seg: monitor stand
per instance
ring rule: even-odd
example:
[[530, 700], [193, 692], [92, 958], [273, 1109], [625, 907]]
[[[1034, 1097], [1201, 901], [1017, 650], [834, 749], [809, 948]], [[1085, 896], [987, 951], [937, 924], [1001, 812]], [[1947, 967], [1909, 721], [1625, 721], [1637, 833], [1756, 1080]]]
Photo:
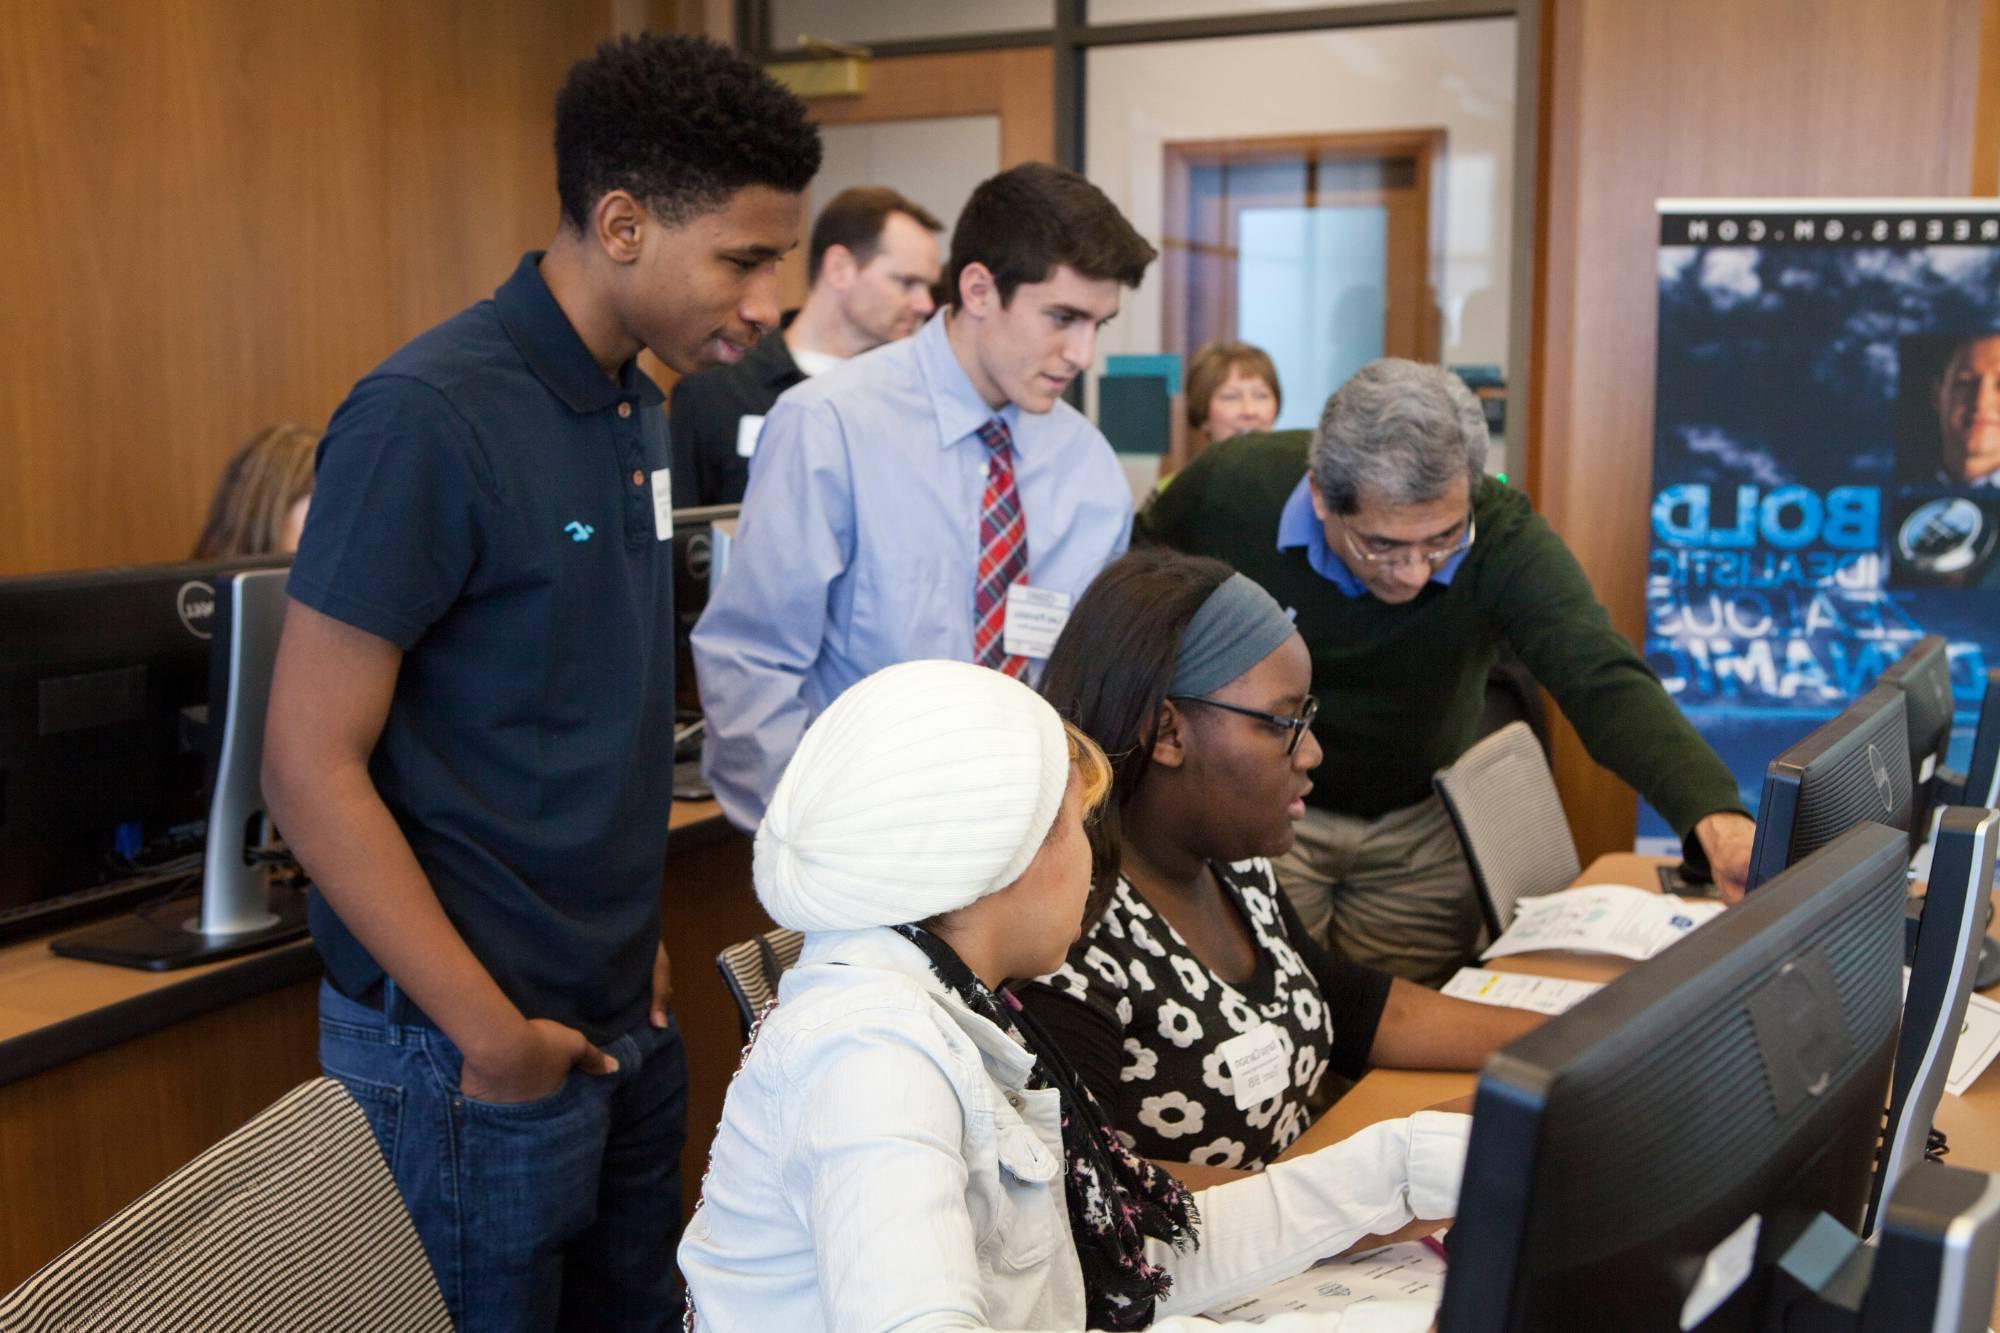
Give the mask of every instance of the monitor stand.
[[304, 936], [307, 930], [305, 896], [301, 890], [285, 889], [272, 892], [269, 911], [261, 923], [226, 932], [203, 932], [200, 926], [202, 900], [198, 895], [174, 899], [52, 941], [51, 951], [67, 957], [154, 971], [168, 971], [226, 959]]

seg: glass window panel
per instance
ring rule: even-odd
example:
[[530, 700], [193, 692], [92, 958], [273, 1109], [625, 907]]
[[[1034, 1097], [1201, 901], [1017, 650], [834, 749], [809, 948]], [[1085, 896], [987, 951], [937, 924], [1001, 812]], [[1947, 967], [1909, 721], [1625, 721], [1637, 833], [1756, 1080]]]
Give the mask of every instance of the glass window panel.
[[[1336, 264], [1344, 247], [1362, 245], [1359, 217], [1388, 200], [1385, 251], [1366, 249], [1367, 263], [1392, 270], [1380, 313], [1390, 352], [1415, 343], [1447, 365], [1507, 366], [1515, 92], [1515, 23], [1507, 18], [1100, 48], [1087, 52], [1086, 159], [1089, 173], [1164, 255], [1098, 342], [1099, 356], [1185, 351], [1210, 336], [1269, 337], [1285, 383], [1286, 425], [1315, 420], [1327, 387], [1353, 367], [1363, 306], [1358, 297], [1343, 311], [1339, 300], [1359, 279]], [[1244, 222], [1267, 210], [1295, 215], [1295, 277], [1312, 263], [1312, 281], [1279, 293], [1244, 245]], [[1416, 158], [1351, 149], [1373, 138], [1406, 142], [1430, 132], [1430, 193], [1418, 190]], [[1108, 20], [1119, 0], [1093, 0], [1092, 18]], [[1170, 268], [1177, 277], [1176, 311], [1164, 308]], [[1317, 323], [1302, 323], [1297, 305], [1318, 303]], [[1388, 296], [1415, 290], [1420, 308]], [[1329, 139], [1347, 146], [1334, 153], [1314, 147]], [[1505, 467], [1505, 447], [1495, 447], [1493, 466]]]
[[884, 42], [1051, 28], [1054, 23], [1054, 0], [837, 0], [771, 0], [771, 41], [779, 50], [794, 47], [802, 34], [830, 40], [857, 43]]
[[1278, 429], [1312, 428], [1327, 397], [1357, 369], [1384, 354], [1384, 300], [1387, 262], [1388, 212], [1380, 207], [1246, 209], [1239, 218], [1236, 337], [1271, 351], [1285, 392]]

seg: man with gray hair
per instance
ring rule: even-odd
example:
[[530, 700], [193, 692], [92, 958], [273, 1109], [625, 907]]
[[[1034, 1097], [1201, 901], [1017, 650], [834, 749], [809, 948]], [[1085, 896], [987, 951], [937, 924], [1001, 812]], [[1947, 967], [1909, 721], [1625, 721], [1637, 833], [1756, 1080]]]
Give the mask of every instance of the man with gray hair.
[[1637, 788], [1682, 836], [1691, 874], [1711, 869], [1726, 898], [1741, 897], [1754, 830], [1729, 771], [1688, 723], [1628, 641], [1615, 631], [1572, 554], [1518, 492], [1484, 473], [1488, 440], [1482, 408], [1463, 382], [1441, 367], [1385, 358], [1365, 366], [1329, 399], [1317, 429], [1239, 437], [1207, 449], [1163, 491], [1140, 521], [1140, 534], [1188, 552], [1228, 560], [1291, 609], [1312, 655], [1317, 737], [1325, 753], [1293, 850], [1276, 867], [1305, 927], [1358, 962], [1438, 985], [1472, 956], [1481, 921], [1459, 840], [1430, 785], [1433, 772], [1454, 762], [1477, 738], [1486, 678], [1503, 643], [1551, 690], [1593, 757]]

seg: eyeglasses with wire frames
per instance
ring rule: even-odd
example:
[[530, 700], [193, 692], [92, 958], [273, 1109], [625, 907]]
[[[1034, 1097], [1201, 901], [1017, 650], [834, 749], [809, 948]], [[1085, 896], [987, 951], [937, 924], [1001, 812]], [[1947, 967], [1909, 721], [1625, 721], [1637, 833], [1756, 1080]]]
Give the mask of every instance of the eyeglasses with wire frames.
[[1426, 549], [1413, 543], [1398, 544], [1395, 549], [1379, 553], [1370, 553], [1362, 549], [1343, 518], [1341, 525], [1343, 536], [1350, 552], [1356, 560], [1372, 568], [1396, 568], [1420, 560], [1434, 571], [1470, 548], [1476, 536], [1476, 524], [1472, 514], [1468, 512], [1462, 536], [1443, 549]]
[[1294, 754], [1317, 714], [1318, 698], [1307, 694], [1298, 714], [1290, 716], [1246, 707], [1201, 696], [1183, 695], [1167, 695], [1174, 702], [1199, 704], [1253, 718], [1290, 733], [1285, 752], [1287, 757]]

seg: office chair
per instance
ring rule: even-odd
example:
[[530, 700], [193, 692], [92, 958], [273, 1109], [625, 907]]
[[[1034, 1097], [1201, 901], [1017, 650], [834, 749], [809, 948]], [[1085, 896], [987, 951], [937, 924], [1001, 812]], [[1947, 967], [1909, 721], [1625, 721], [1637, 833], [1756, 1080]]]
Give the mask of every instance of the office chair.
[[1516, 721], [1482, 739], [1450, 766], [1435, 773], [1434, 784], [1462, 842], [1478, 893], [1488, 935], [1496, 940], [1512, 920], [1518, 900], [1568, 888], [1581, 871], [1580, 861], [1546, 759], [1530, 727]]
[[717, 966], [736, 1004], [745, 1041], [756, 1018], [776, 995], [780, 976], [798, 960], [803, 941], [802, 933], [781, 927], [726, 948], [717, 956]]
[[0, 1328], [13, 1333], [108, 1333], [112, 1330], [167, 1329], [236, 1333], [379, 1330], [383, 1333], [450, 1333], [451, 1323], [441, 1292], [363, 1111], [339, 1082], [321, 1077], [296, 1088], [43, 1267], [0, 1303]]

